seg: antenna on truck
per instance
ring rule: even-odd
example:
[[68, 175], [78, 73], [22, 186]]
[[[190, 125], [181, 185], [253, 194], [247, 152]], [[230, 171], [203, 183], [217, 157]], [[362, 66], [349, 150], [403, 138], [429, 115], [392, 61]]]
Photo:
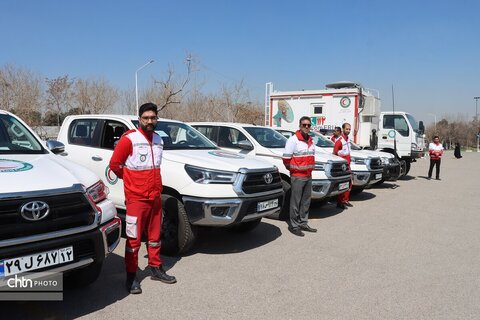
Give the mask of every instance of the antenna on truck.
[[392, 83], [392, 107], [393, 121], [394, 139], [394, 154], [397, 158], [396, 138], [396, 134], [395, 121], [395, 108], [394, 91], [394, 87]]

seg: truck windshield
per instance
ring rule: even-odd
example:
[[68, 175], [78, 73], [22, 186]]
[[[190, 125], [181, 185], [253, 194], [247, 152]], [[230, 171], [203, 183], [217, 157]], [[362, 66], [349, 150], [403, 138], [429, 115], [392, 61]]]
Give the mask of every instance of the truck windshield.
[[311, 135], [316, 146], [324, 148], [332, 148], [334, 147], [334, 143], [331, 140], [324, 136], [316, 132], [310, 132], [310, 136]]
[[408, 120], [411, 125], [413, 130], [418, 133], [419, 133], [419, 128], [418, 124], [416, 120], [412, 115], [408, 114], [406, 114], [406, 116]]
[[42, 154], [47, 152], [35, 137], [20, 121], [8, 114], [0, 114], [0, 154]]
[[[217, 147], [206, 137], [192, 127], [184, 123], [159, 120], [154, 131], [161, 136], [164, 143], [164, 150], [180, 150], [203, 149], [217, 149]], [[138, 120], [132, 120], [133, 124], [138, 128], [139, 124]]]
[[278, 132], [274, 130], [269, 128], [259, 127], [243, 127], [258, 143], [264, 147], [269, 148], [284, 148], [287, 140], [288, 139]]

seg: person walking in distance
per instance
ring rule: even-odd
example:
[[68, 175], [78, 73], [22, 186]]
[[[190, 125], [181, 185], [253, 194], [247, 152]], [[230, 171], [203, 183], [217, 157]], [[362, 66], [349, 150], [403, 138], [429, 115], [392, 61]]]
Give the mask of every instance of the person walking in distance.
[[331, 138], [331, 141], [335, 143], [337, 139], [341, 136], [342, 132], [342, 129], [340, 127], [336, 126], [334, 129], [333, 134]]
[[285, 166], [290, 171], [291, 183], [291, 193], [289, 213], [290, 217], [288, 230], [296, 236], [304, 236], [303, 231], [312, 232], [318, 231], [308, 225], [308, 218], [312, 189], [312, 179], [311, 174], [315, 165], [315, 145], [312, 138], [309, 134], [311, 126], [311, 119], [306, 116], [302, 116], [299, 122], [299, 130], [287, 140], [284, 153], [282, 158]]
[[454, 154], [455, 158], [458, 159], [462, 158], [460, 146], [461, 145], [457, 142], [455, 145]]
[[171, 284], [176, 282], [176, 278], [167, 274], [163, 268], [160, 256], [161, 242], [161, 230], [162, 212], [161, 201], [162, 183], [160, 166], [162, 158], [163, 142], [160, 136], [154, 131], [157, 123], [157, 106], [152, 103], [146, 103], [139, 107], [139, 128], [127, 131], [120, 139], [114, 151], [109, 164], [112, 170], [124, 183], [124, 188], [126, 207], [126, 233], [125, 260], [127, 276], [126, 281], [126, 290], [132, 294], [138, 294], [142, 292], [141, 286], [136, 276], [138, 265], [138, 254], [141, 244], [142, 235], [144, 231], [147, 237], [148, 263], [151, 274], [151, 279]]
[[440, 172], [441, 156], [443, 155], [444, 149], [442, 145], [439, 140], [439, 136], [434, 136], [433, 141], [429, 145], [430, 165], [428, 173], [428, 179], [431, 179], [432, 175], [433, 168], [435, 165], [436, 169], [436, 180], [440, 180]]
[[[350, 145], [349, 136], [351, 129], [351, 125], [348, 123], [344, 123], [342, 126], [342, 131], [343, 131], [335, 141], [333, 153], [334, 154], [343, 158], [347, 161], [349, 166], [351, 162], [350, 151]], [[350, 182], [350, 188], [345, 192], [337, 196], [337, 207], [343, 209], [354, 206], [349, 202], [350, 196], [350, 190], [352, 185]]]

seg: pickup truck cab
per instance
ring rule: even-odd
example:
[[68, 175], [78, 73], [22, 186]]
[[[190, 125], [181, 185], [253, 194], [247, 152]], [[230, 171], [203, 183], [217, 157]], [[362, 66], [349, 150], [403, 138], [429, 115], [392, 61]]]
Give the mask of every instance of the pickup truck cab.
[[44, 142], [20, 119], [11, 113], [0, 110], [0, 280], [26, 272], [48, 271], [66, 273], [77, 285], [86, 285], [94, 281], [98, 276], [106, 256], [113, 251], [119, 242], [121, 233], [121, 223], [112, 200], [107, 199], [108, 189], [100, 179], [91, 171], [74, 163], [55, 155], [63, 151], [63, 145], [55, 141]]
[[[353, 179], [352, 187], [353, 193], [359, 193], [366, 187], [381, 181], [382, 177], [383, 167], [381, 160], [378, 156], [373, 156], [361, 151], [351, 149], [351, 160], [350, 167], [352, 174], [352, 181]], [[315, 131], [311, 131], [310, 134], [313, 138], [318, 151], [321, 153], [333, 154], [334, 143], [327, 137]], [[281, 134], [288, 137], [295, 133], [289, 130], [277, 129]]]
[[[290, 179], [289, 172], [283, 164], [282, 157], [287, 139], [282, 135], [271, 128], [249, 124], [217, 122], [196, 122], [190, 124], [223, 149], [245, 155], [250, 155], [269, 162], [279, 168], [286, 193], [290, 188]], [[345, 160], [332, 154], [318, 153], [315, 156], [315, 168], [312, 174], [312, 201], [320, 200], [326, 197], [335, 196], [346, 191], [350, 187], [351, 176]], [[274, 218], [284, 219], [288, 211], [288, 205], [284, 205], [284, 213], [280, 216], [271, 216]], [[288, 204], [289, 196], [285, 196]]]
[[[196, 226], [231, 227], [243, 231], [251, 230], [260, 223], [261, 218], [281, 210], [283, 199], [283, 191], [278, 169], [269, 163], [234, 153], [223, 151], [192, 127], [182, 122], [168, 119], [159, 119], [155, 131], [163, 138], [164, 148], [161, 169], [163, 186], [162, 199], [164, 213], [162, 227], [162, 253], [169, 254], [183, 253], [192, 247], [196, 237]], [[138, 117], [125, 115], [76, 115], [65, 118], [57, 139], [65, 144], [65, 150], [61, 155], [97, 172], [110, 188], [110, 197], [123, 215], [125, 204], [123, 182], [110, 170], [109, 165], [115, 144], [124, 132], [138, 127]]]

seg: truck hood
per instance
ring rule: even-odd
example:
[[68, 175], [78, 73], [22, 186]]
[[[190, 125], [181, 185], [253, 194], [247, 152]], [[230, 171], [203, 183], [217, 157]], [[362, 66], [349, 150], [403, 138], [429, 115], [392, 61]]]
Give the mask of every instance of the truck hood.
[[163, 159], [179, 163], [187, 164], [186, 160], [188, 159], [188, 164], [194, 166], [216, 170], [222, 170], [236, 172], [241, 168], [256, 169], [272, 169], [274, 166], [263, 160], [246, 155], [240, 154], [218, 149], [213, 149], [211, 150], [169, 150], [163, 152]]
[[37, 154], [35, 155], [0, 155], [0, 179], [2, 182], [0, 185], [0, 193], [10, 193], [23, 192], [54, 189], [70, 187], [75, 184], [83, 184], [86, 188], [97, 182], [99, 179], [94, 173], [87, 169], [53, 154]]
[[369, 155], [373, 157], [388, 158], [393, 158], [395, 157], [391, 154], [387, 152], [372, 150], [362, 150], [362, 152], [364, 152]]
[[[364, 152], [367, 150], [351, 150], [350, 155], [353, 157], [365, 159], [373, 157], [373, 156], [367, 153]], [[315, 147], [321, 152], [331, 154], [333, 154], [333, 147]], [[378, 157], [378, 155], [375, 155], [375, 157]]]
[[[343, 159], [342, 158], [332, 154], [323, 151], [322, 148], [314, 147], [316, 148], [315, 159], [316, 162], [320, 162], [325, 163], [329, 161], [330, 160], [336, 162], [341, 161], [339, 162], [343, 162], [347, 161]], [[277, 156], [275, 157], [281, 158], [283, 154], [284, 149], [282, 148], [271, 148], [273, 149], [268, 149], [272, 155]]]

